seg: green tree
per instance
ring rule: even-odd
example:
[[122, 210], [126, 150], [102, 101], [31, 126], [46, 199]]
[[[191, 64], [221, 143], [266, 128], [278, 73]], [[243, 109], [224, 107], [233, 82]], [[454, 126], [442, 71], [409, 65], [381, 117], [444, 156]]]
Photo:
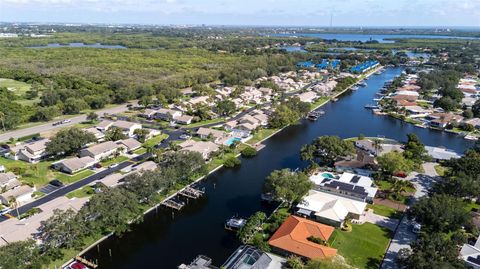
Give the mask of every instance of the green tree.
[[47, 107], [39, 107], [36, 112], [34, 116], [33, 115], [33, 120], [40, 121], [49, 121], [56, 117], [60, 115], [60, 110], [55, 106], [51, 106]]
[[350, 266], [340, 259], [336, 257], [332, 258], [319, 260], [312, 260], [308, 261], [305, 267], [305, 269], [348, 269], [352, 267]]
[[137, 129], [134, 131], [134, 135], [136, 135], [138, 141], [141, 141], [139, 142], [143, 143], [145, 142], [148, 135], [150, 133], [149, 130], [145, 129], [141, 128], [143, 129]]
[[152, 104], [152, 97], [150, 96], [145, 96], [141, 97], [139, 101], [138, 102], [138, 103], [146, 108], [151, 104]]
[[76, 154], [82, 148], [87, 144], [97, 141], [96, 137], [91, 133], [90, 133], [74, 127], [66, 129], [60, 130], [46, 145], [46, 152], [50, 155], [69, 155]]
[[313, 184], [305, 174], [301, 172], [294, 172], [289, 169], [274, 170], [266, 179], [264, 186], [264, 193], [270, 193], [276, 198], [280, 200], [286, 201], [291, 204], [293, 202], [298, 202], [313, 186]]
[[269, 125], [273, 128], [280, 128], [296, 123], [299, 118], [299, 115], [290, 109], [288, 106], [281, 104], [275, 108], [275, 110], [269, 117], [269, 121], [268, 119]]
[[414, 167], [413, 161], [406, 159], [403, 154], [397, 151], [392, 151], [377, 157], [377, 161], [379, 165], [382, 172], [388, 175], [392, 175], [398, 172], [403, 172], [407, 173], [413, 170], [413, 165]]
[[241, 163], [241, 162], [237, 157], [231, 156], [232, 157], [228, 157], [224, 162], [224, 166], [228, 168], [231, 168], [239, 166]]
[[67, 114], [77, 114], [86, 109], [90, 107], [88, 105], [83, 99], [75, 98], [68, 98], [64, 103], [64, 113]]
[[229, 116], [233, 114], [236, 110], [236, 106], [234, 102], [230, 100], [222, 100], [224, 101], [220, 101], [217, 103], [216, 110], [219, 115], [225, 116]]
[[428, 159], [427, 151], [426, 150], [424, 145], [420, 140], [417, 135], [416, 135], [412, 133], [407, 135], [407, 142], [405, 145], [403, 155], [404, 153], [405, 158], [412, 160], [413, 160], [417, 163], [421, 163], [420, 162]]
[[115, 127], [111, 127], [106, 131], [105, 136], [106, 140], [111, 141], [116, 141], [126, 139], [127, 137], [120, 128]]
[[99, 117], [97, 113], [93, 112], [89, 112], [91, 113], [88, 113], [86, 118], [91, 122], [95, 122]]
[[53, 214], [50, 218], [40, 223], [38, 238], [41, 239], [43, 248], [46, 252], [57, 251], [61, 248], [81, 247], [81, 238], [85, 232], [85, 227], [79, 218], [77, 218], [77, 213], [71, 209], [63, 211], [58, 209], [54, 209]]
[[5, 269], [35, 269], [42, 268], [45, 263], [47, 262], [44, 256], [42, 256], [39, 248], [34, 240], [30, 239], [29, 240], [23, 241], [14, 242], [0, 247], [0, 268]]
[[246, 223], [237, 233], [238, 238], [245, 244], [249, 242], [252, 236], [255, 232], [261, 225], [266, 219], [266, 214], [263, 212], [256, 212], [255, 214], [248, 218]]
[[355, 150], [352, 142], [346, 141], [342, 139], [337, 136], [321, 136], [314, 140], [312, 144], [303, 146], [300, 152], [301, 158], [304, 160], [316, 161], [320, 162], [324, 164], [331, 165], [339, 158], [348, 156], [354, 153]]
[[255, 156], [256, 156], [257, 152], [258, 151], [254, 148], [249, 146], [245, 148], [241, 151], [241, 156], [245, 158], [251, 158]]

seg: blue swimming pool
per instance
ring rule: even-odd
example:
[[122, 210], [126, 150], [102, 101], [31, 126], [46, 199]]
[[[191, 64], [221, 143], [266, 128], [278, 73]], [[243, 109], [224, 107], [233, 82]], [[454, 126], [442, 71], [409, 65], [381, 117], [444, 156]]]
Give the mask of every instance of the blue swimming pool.
[[239, 141], [240, 143], [241, 139], [239, 138], [231, 137], [233, 138], [229, 138], [226, 142], [226, 145], [230, 146], [233, 142], [234, 144], [234, 141]]
[[322, 173], [322, 177], [327, 178], [336, 178], [330, 173]]

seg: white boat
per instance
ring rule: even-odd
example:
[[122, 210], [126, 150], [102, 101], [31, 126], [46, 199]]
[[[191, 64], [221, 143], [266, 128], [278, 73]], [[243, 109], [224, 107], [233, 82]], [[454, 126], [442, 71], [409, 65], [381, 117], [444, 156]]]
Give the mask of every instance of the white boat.
[[233, 231], [236, 231], [240, 229], [245, 225], [247, 221], [245, 219], [236, 217], [231, 217], [233, 218], [228, 219], [226, 223], [225, 224], [225, 229]]
[[464, 138], [468, 140], [470, 140], [475, 141], [479, 139], [478, 137], [470, 135], [466, 135]]

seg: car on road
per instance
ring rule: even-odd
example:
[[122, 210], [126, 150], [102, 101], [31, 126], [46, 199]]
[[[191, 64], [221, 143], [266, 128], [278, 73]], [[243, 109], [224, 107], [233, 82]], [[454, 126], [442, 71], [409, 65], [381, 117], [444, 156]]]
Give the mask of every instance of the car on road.
[[55, 179], [51, 181], [50, 180], [49, 184], [54, 186], [57, 187], [63, 187], [64, 185], [60, 180], [56, 179]]
[[183, 134], [178, 137], [183, 140], [187, 140], [191, 138], [191, 136], [187, 134]]
[[11, 210], [10, 208], [6, 208], [1, 210], [0, 211], [0, 216], [2, 216], [7, 213]]
[[112, 164], [108, 167], [110, 168], [114, 168], [118, 166], [120, 164], [116, 163], [114, 164]]
[[63, 124], [68, 123], [72, 122], [71, 121], [70, 119], [66, 119], [62, 121]]
[[412, 232], [416, 234], [419, 234], [421, 230], [421, 224], [414, 222], [412, 225]]

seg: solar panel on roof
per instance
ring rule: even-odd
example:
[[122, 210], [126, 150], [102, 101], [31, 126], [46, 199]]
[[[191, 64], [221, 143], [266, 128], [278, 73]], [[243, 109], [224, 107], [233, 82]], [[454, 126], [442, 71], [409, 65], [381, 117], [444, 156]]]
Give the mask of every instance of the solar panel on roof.
[[478, 256], [477, 257], [477, 258], [472, 257], [468, 257], [467, 260], [468, 261], [475, 264], [480, 265], [480, 255]]
[[350, 181], [350, 182], [355, 184], [359, 182], [360, 178], [359, 176], [355, 175]]

